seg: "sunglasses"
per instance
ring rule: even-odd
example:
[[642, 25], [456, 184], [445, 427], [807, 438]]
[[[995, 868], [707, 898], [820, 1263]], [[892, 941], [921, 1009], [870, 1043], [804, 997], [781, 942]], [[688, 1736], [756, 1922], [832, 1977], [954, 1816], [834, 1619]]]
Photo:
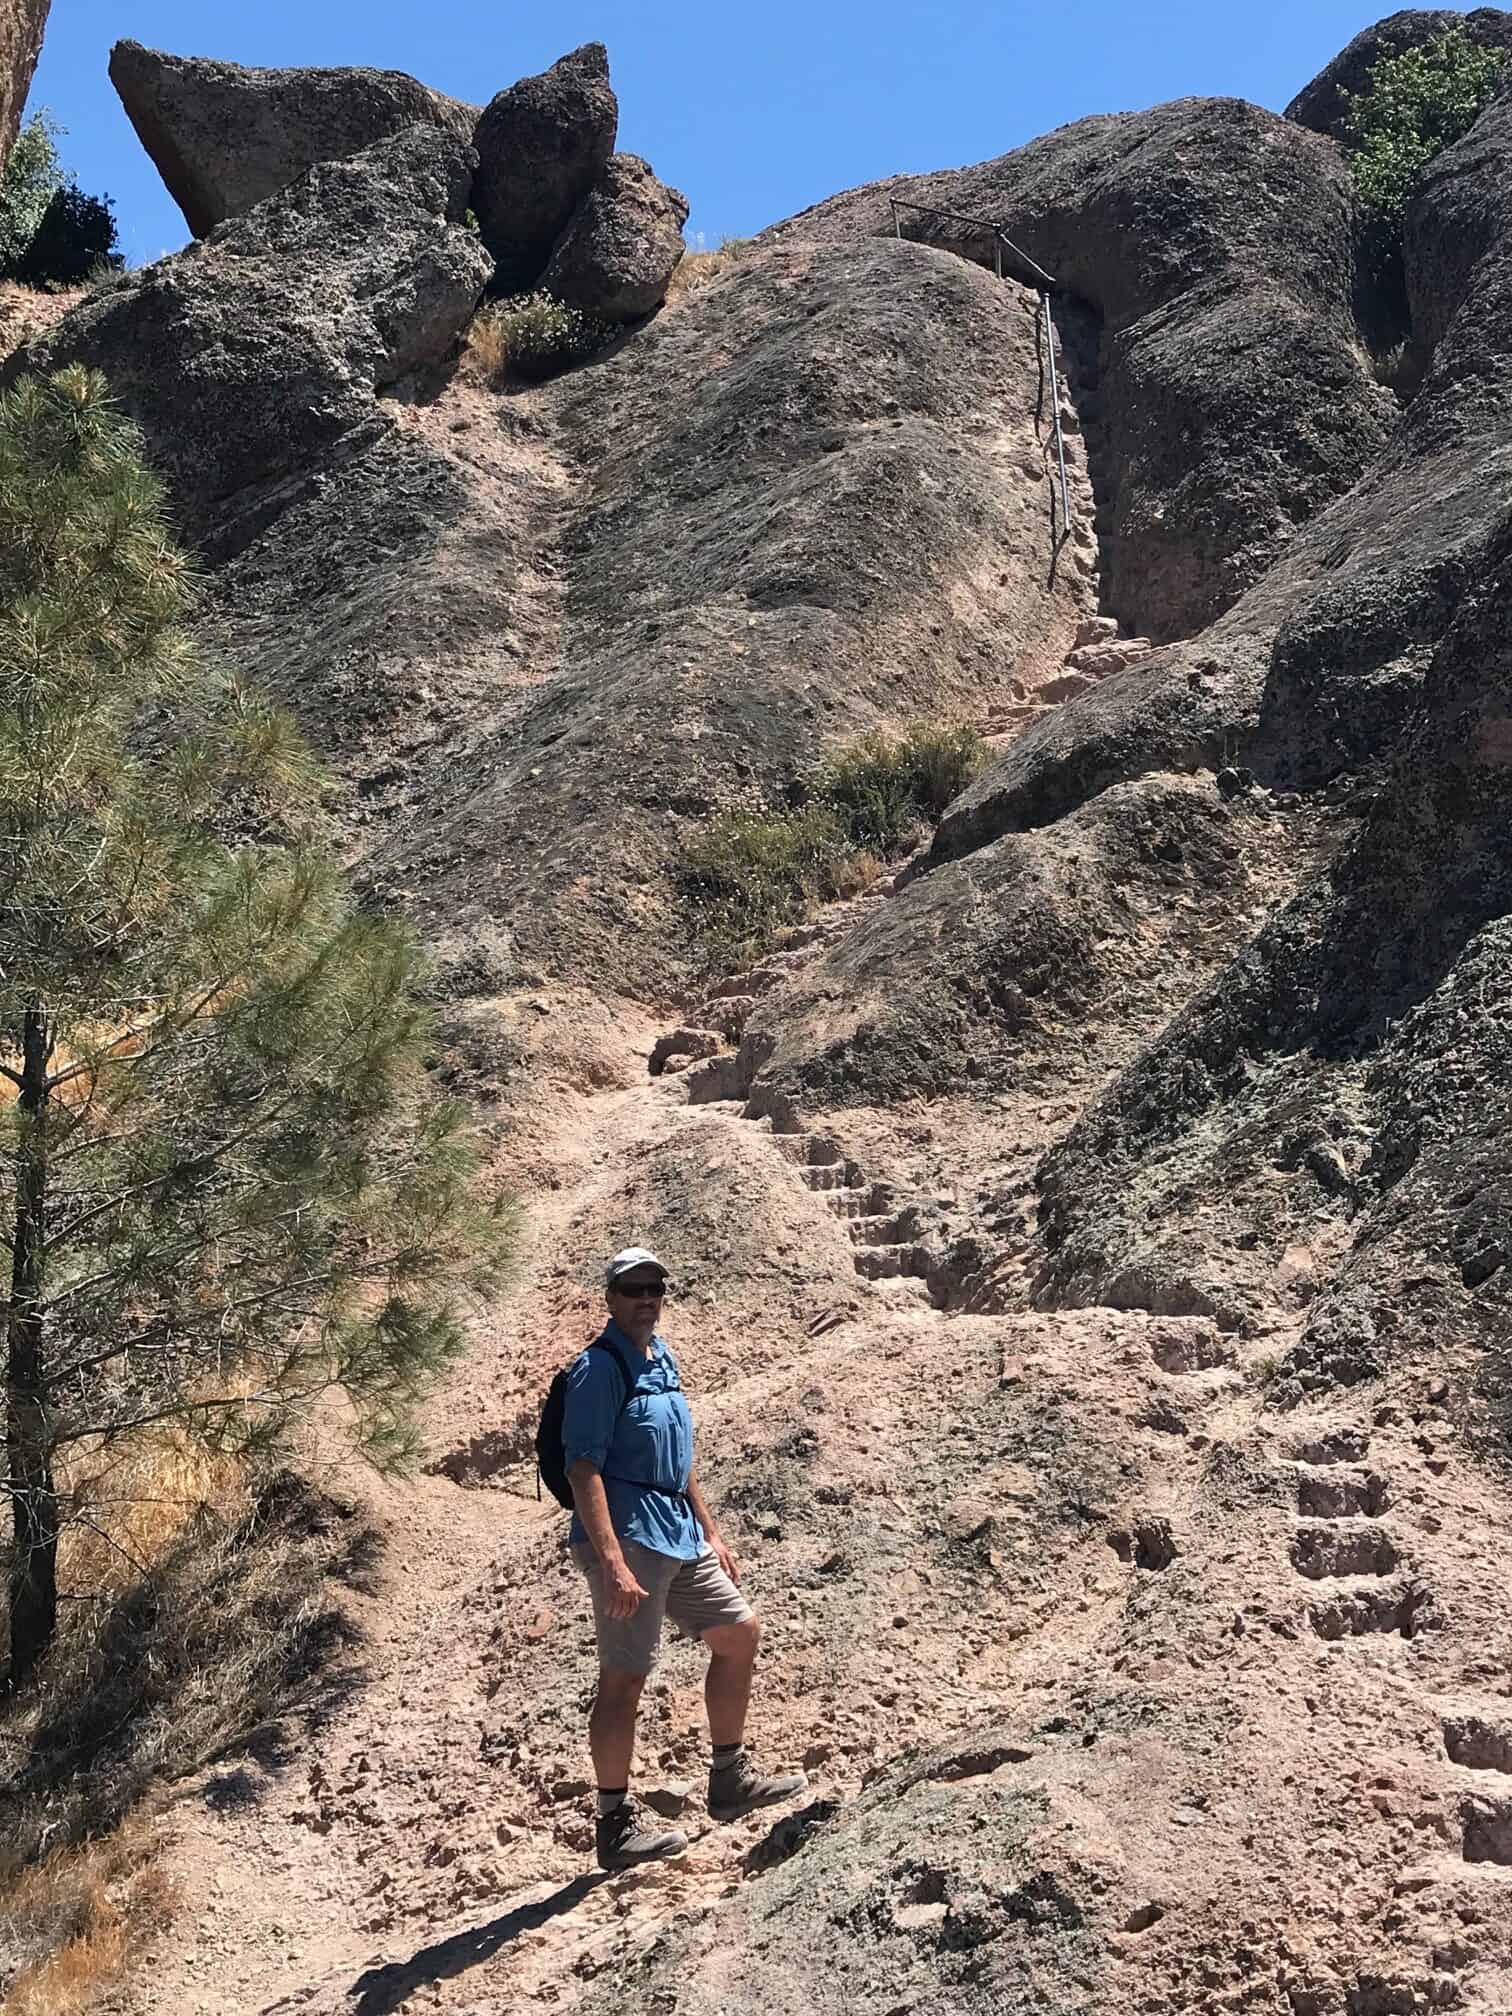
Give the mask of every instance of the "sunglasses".
[[666, 1291], [665, 1283], [633, 1282], [635, 1283], [614, 1283], [611, 1291], [628, 1299], [647, 1299], [660, 1300], [664, 1298]]

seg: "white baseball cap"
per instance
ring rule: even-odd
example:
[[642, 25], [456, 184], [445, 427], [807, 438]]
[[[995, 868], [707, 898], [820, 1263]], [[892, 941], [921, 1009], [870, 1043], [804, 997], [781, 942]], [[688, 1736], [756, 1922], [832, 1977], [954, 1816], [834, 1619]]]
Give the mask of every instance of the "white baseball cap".
[[654, 1253], [642, 1247], [632, 1247], [620, 1251], [607, 1262], [605, 1273], [606, 1285], [611, 1285], [619, 1278], [637, 1268], [653, 1268], [666, 1279], [669, 1271]]

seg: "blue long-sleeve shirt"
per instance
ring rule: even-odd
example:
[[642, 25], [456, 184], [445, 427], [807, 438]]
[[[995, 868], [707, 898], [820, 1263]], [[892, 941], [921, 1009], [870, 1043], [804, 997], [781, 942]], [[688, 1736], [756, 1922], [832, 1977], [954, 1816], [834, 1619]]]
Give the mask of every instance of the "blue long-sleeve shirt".
[[[674, 1356], [658, 1334], [644, 1359], [632, 1341], [611, 1321], [605, 1332], [636, 1376], [628, 1399], [619, 1365], [610, 1351], [590, 1348], [581, 1353], [568, 1372], [563, 1428], [564, 1454], [568, 1468], [580, 1459], [590, 1461], [602, 1475], [611, 1522], [618, 1537], [681, 1560], [697, 1559], [706, 1543], [685, 1492], [693, 1468], [693, 1426]], [[590, 1544], [580, 1517], [575, 1511], [569, 1536], [570, 1545]]]

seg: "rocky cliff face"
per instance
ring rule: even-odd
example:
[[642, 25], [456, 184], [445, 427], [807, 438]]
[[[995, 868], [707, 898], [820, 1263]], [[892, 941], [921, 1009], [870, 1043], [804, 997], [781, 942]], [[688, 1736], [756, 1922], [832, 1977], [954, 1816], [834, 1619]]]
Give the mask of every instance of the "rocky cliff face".
[[17, 133], [42, 42], [51, 0], [4, 0], [0, 8], [0, 170], [4, 167]]
[[[1100, 528], [1109, 605], [1140, 632], [1162, 639], [1189, 635], [1222, 614], [1275, 560], [1296, 527], [1352, 486], [1388, 431], [1388, 402], [1371, 378], [1354, 329], [1351, 201], [1347, 173], [1336, 148], [1241, 101], [1191, 99], [1143, 113], [1085, 119], [980, 167], [878, 184], [832, 199], [780, 228], [783, 233], [834, 239], [891, 229], [890, 197], [992, 220], [1096, 318], [1099, 382], [1088, 433], [1103, 502]], [[957, 224], [902, 210], [903, 233], [990, 258], [990, 247]]]
[[[1271, 2016], [1499, 2009], [1512, 1952], [1512, 1724], [1503, 1551], [1512, 1493], [1512, 1117], [1507, 1003], [1512, 902], [1512, 439], [1506, 98], [1426, 174], [1406, 223], [1405, 272], [1421, 381], [1405, 400], [1378, 384], [1355, 314], [1354, 218], [1334, 99], [1361, 67], [1355, 44], [1280, 119], [1230, 99], [1084, 121], [984, 166], [850, 192], [777, 229], [587, 365], [541, 387], [495, 389], [454, 354], [489, 264], [460, 218], [480, 173], [465, 142], [430, 120], [313, 166], [184, 253], [81, 304], [29, 361], [99, 361], [143, 424], [208, 567], [206, 641], [289, 699], [331, 761], [334, 812], [368, 900], [404, 908], [437, 951], [438, 1068], [476, 1099], [534, 1216], [526, 1273], [435, 1418], [436, 1469], [390, 1516], [417, 1576], [389, 1579], [369, 1684], [310, 1734], [314, 1759], [258, 1777], [242, 1817], [187, 1810], [186, 1882], [217, 1933], [222, 2007], [726, 2012], [1244, 2009]], [[769, 1627], [759, 1740], [809, 1760], [815, 1802], [776, 1830], [703, 1831], [684, 1869], [589, 1892], [579, 1753], [589, 1664], [556, 1535], [509, 1490], [543, 1376], [592, 1322], [592, 1256], [635, 1235], [675, 1256], [677, 1337], [723, 1503]], [[800, 796], [817, 755], [874, 726], [943, 715], [977, 722], [994, 759], [899, 875], [814, 918], [742, 973], [697, 972], [675, 886], [682, 845], [716, 810]], [[588, 58], [513, 103], [585, 98], [575, 177], [527, 259], [612, 245], [613, 126]], [[889, 213], [889, 196], [994, 220], [1052, 275], [1073, 523], [1058, 504], [1044, 325], [1027, 268], [999, 281], [974, 227]], [[695, 1661], [676, 1651], [648, 1706], [643, 1765], [675, 1810], [702, 1757]], [[310, 1918], [297, 1966], [265, 1871], [271, 1843]], [[207, 1992], [186, 1948], [162, 1957], [157, 1996]]]

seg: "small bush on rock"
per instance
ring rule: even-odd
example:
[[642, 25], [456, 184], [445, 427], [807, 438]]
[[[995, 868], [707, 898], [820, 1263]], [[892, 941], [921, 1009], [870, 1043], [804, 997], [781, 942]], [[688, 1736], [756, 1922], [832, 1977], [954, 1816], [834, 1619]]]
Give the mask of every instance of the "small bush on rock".
[[14, 268], [14, 277], [26, 285], [51, 288], [76, 286], [119, 269], [122, 263], [115, 250], [116, 226], [109, 199], [89, 196], [72, 183], [54, 192], [36, 232]]
[[1463, 27], [1453, 27], [1423, 45], [1380, 60], [1372, 67], [1364, 90], [1355, 97], [1348, 119], [1354, 181], [1369, 209], [1399, 225], [1408, 197], [1427, 163], [1469, 130], [1490, 96], [1504, 67], [1503, 52], [1478, 48]]
[[821, 773], [817, 794], [843, 821], [853, 846], [869, 848], [887, 859], [905, 851], [919, 835], [921, 824], [936, 820], [981, 767], [985, 752], [980, 737], [969, 727], [920, 724], [895, 739], [881, 732], [872, 734], [838, 756]]
[[505, 299], [479, 312], [469, 337], [469, 350], [491, 382], [512, 378], [540, 382], [595, 355], [608, 341], [612, 331], [598, 319], [547, 294], [540, 292]]
[[830, 759], [814, 781], [809, 802], [799, 810], [723, 814], [694, 838], [685, 853], [683, 879], [695, 926], [711, 964], [754, 953], [822, 902], [859, 894], [881, 873], [881, 864], [908, 851], [979, 770], [987, 753], [980, 737], [969, 727], [920, 724], [895, 737], [878, 730]]
[[46, 113], [38, 112], [22, 127], [0, 179], [0, 271], [9, 277], [38, 229], [55, 191], [61, 186], [63, 178], [56, 145], [59, 129]]
[[811, 805], [799, 810], [776, 813], [728, 813], [714, 820], [687, 846], [683, 881], [698, 933], [713, 959], [741, 954], [767, 941], [782, 927], [801, 920], [808, 909], [836, 894], [836, 875], [848, 852], [845, 830], [835, 816], [822, 806]]
[[725, 236], [713, 250], [705, 246], [703, 234], [699, 233], [676, 267], [668, 286], [668, 300], [673, 301], [693, 295], [723, 276], [757, 245], [754, 239]]

